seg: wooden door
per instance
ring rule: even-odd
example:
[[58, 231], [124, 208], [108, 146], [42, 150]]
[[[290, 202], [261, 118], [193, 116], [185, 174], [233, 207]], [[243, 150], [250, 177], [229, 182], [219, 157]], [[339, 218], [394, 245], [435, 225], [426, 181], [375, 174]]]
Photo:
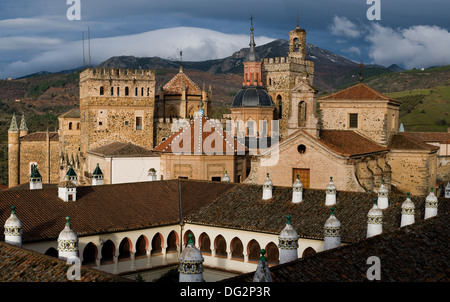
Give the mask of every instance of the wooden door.
[[303, 188], [310, 188], [310, 169], [294, 168], [293, 169], [293, 178], [292, 176], [293, 182], [297, 179], [297, 175], [299, 175], [299, 178], [303, 185]]

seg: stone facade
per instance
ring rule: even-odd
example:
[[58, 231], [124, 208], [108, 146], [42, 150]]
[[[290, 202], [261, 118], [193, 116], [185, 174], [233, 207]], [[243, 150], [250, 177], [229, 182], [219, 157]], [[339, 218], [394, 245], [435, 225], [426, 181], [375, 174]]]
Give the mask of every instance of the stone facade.
[[322, 128], [327, 129], [349, 130], [356, 131], [361, 134], [384, 146], [387, 145], [392, 135], [398, 132], [399, 126], [399, 112], [400, 102], [383, 95], [362, 84], [359, 84], [329, 96], [321, 98], [317, 101], [320, 105]]
[[388, 155], [388, 161], [394, 172], [392, 175], [392, 184], [396, 186], [398, 190], [411, 193], [413, 195], [426, 195], [430, 192], [430, 187], [436, 187], [437, 169], [436, 163], [437, 161], [437, 157], [436, 152], [407, 150], [391, 150]]

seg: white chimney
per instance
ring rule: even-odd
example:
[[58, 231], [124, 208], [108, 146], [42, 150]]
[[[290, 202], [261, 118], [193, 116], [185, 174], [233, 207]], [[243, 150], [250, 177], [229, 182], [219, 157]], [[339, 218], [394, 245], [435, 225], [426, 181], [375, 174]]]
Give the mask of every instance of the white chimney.
[[334, 207], [332, 207], [331, 210], [331, 214], [329, 218], [327, 220], [324, 226], [324, 250], [327, 250], [338, 247], [341, 245], [341, 224], [339, 220], [335, 217], [334, 212]]
[[22, 224], [20, 220], [16, 215], [14, 206], [11, 206], [12, 209], [10, 217], [6, 220], [4, 227], [5, 242], [9, 244], [15, 245], [21, 247], [22, 245]]
[[253, 282], [273, 282], [270, 272], [270, 270], [267, 262], [267, 258], [264, 256], [266, 252], [263, 248], [260, 252], [261, 254], [257, 266], [253, 280]]
[[284, 229], [280, 232], [279, 237], [279, 244], [278, 246], [280, 250], [280, 259], [279, 264], [285, 263], [294, 260], [298, 258], [298, 235], [294, 228], [292, 227], [291, 222], [291, 216], [288, 215], [286, 225]]
[[336, 203], [336, 188], [333, 182], [332, 177], [330, 177], [330, 181], [327, 186], [326, 189], [326, 196], [325, 205], [328, 206], [335, 205]]
[[378, 207], [376, 198], [374, 200], [373, 206], [369, 211], [367, 217], [367, 238], [381, 234], [382, 232], [383, 227], [382, 222], [382, 218], [383, 214], [380, 208]]
[[386, 209], [389, 205], [388, 197], [389, 195], [389, 190], [387, 186], [385, 185], [385, 181], [386, 180], [382, 179], [382, 183], [378, 191], [378, 200], [377, 204], [380, 209]]
[[150, 168], [148, 172], [148, 181], [156, 181], [157, 179], [157, 173], [155, 169], [154, 168]]
[[426, 198], [425, 203], [425, 212], [424, 219], [425, 219], [436, 216], [437, 215], [438, 207], [438, 201], [437, 197], [434, 193], [433, 191], [433, 187], [432, 187], [429, 194]]
[[269, 173], [267, 173], [267, 176], [265, 181], [263, 184], [263, 194], [262, 198], [263, 200], [267, 200], [272, 198], [272, 192], [273, 186], [272, 182], [269, 177]]
[[299, 175], [297, 175], [297, 179], [294, 181], [293, 186], [293, 190], [292, 201], [293, 203], [297, 203], [302, 202], [303, 185], [302, 184], [299, 178]]
[[414, 204], [411, 200], [410, 197], [410, 193], [407, 193], [407, 197], [405, 201], [403, 202], [401, 207], [402, 211], [401, 222], [401, 227], [411, 224], [415, 223], [414, 211], [415, 213], [415, 208]]

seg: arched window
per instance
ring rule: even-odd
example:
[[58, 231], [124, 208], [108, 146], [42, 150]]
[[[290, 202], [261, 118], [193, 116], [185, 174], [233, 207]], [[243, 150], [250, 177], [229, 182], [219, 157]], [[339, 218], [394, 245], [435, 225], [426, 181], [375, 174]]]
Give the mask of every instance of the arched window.
[[141, 91], [141, 96], [144, 96], [144, 89], [142, 86]]
[[313, 255], [317, 253], [316, 252], [313, 248], [309, 247], [305, 249], [302, 255], [302, 258], [308, 257]]
[[119, 260], [125, 259], [129, 259], [131, 254], [131, 248], [132, 250], [131, 241], [130, 242], [129, 238], [124, 238], [121, 242], [119, 246], [119, 257], [118, 255]]
[[294, 52], [299, 52], [299, 40], [298, 38], [294, 38], [293, 40], [294, 48]]
[[272, 242], [271, 242], [266, 246], [265, 251], [266, 249], [266, 257], [269, 264], [273, 265], [277, 265], [279, 262], [279, 250], [276, 244]]
[[167, 245], [166, 252], [170, 252], [177, 251], [177, 247], [178, 239], [177, 233], [175, 231], [171, 231], [168, 236], [167, 241]]
[[129, 88], [127, 85], [125, 88], [125, 96], [128, 96], [129, 94]]
[[261, 249], [259, 243], [255, 240], [254, 239], [249, 242], [247, 250], [248, 250], [249, 260], [250, 261], [258, 261], [260, 257], [260, 253]]
[[100, 88], [100, 95], [104, 95], [104, 88], [102, 85]]
[[113, 261], [113, 259], [115, 252], [115, 247], [112, 241], [111, 240], [107, 240], [103, 245], [102, 247], [101, 256], [102, 256], [101, 260], [101, 264], [109, 263]]
[[188, 116], [186, 117], [193, 118], [194, 116], [194, 106], [190, 106], [188, 110]]
[[117, 96], [121, 95], [120, 94], [120, 87], [117, 87]]
[[200, 251], [203, 253], [211, 254], [211, 242], [209, 237], [206, 233], [202, 233], [200, 236], [199, 241], [200, 239]]
[[135, 96], [138, 96], [138, 89], [139, 88], [135, 87]]
[[184, 244], [182, 245], [186, 246], [189, 240], [189, 235], [192, 234], [192, 240], [194, 243], [195, 246], [196, 239], [192, 231], [191, 230], [187, 230], [184, 234], [183, 239]]
[[303, 101], [298, 104], [298, 126], [301, 127], [305, 127], [306, 125], [306, 103]]
[[282, 99], [281, 95], [278, 95], [276, 101], [277, 99], [278, 109], [278, 118], [281, 119], [282, 117]]
[[58, 253], [57, 249], [56, 249], [52, 247], [46, 250], [48, 251], [45, 252], [45, 256], [46, 255], [53, 257], [58, 258]]
[[113, 96], [114, 94], [114, 87], [111, 87], [110, 91], [110, 95]]
[[150, 96], [150, 88], [147, 88], [147, 96]]
[[80, 130], [80, 123], [78, 121], [76, 129], [79, 130]]
[[72, 122], [69, 122], [69, 130], [72, 130]]
[[223, 236], [222, 235], [218, 235], [215, 240], [215, 244], [216, 256], [222, 256], [227, 257], [226, 244], [226, 242]]
[[96, 263], [97, 253], [97, 247], [91, 242], [89, 242], [85, 247], [83, 251], [83, 258], [82, 265], [91, 265]]
[[146, 254], [148, 247], [148, 242], [147, 238], [143, 235], [141, 235], [136, 242], [136, 250], [135, 257], [144, 256], [146, 256]]
[[232, 239], [231, 244], [231, 257], [235, 259], [239, 259], [243, 260], [244, 258], [243, 249], [243, 245], [241, 240], [237, 237], [236, 237]]
[[162, 237], [160, 233], [158, 233], [153, 237], [152, 242], [152, 247], [151, 254], [157, 254], [162, 252]]

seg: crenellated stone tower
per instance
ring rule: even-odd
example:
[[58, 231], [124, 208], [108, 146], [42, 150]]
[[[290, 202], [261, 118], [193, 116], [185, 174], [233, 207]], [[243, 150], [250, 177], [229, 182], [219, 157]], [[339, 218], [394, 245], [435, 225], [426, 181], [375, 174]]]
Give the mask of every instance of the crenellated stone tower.
[[155, 91], [155, 72], [150, 70], [112, 69], [90, 68], [83, 71], [80, 75], [80, 90], [81, 156], [85, 157], [87, 150], [116, 141], [126, 141], [149, 149], [153, 149], [153, 122]]
[[316, 107], [315, 96], [316, 91], [313, 87], [314, 71], [314, 62], [306, 60], [306, 31], [298, 26], [295, 29], [289, 32], [289, 51], [287, 57], [265, 58], [263, 64], [263, 78], [268, 92], [275, 104], [276, 110], [275, 115], [279, 122], [280, 139], [301, 128], [312, 131], [311, 135], [318, 136], [318, 120], [315, 116]]

